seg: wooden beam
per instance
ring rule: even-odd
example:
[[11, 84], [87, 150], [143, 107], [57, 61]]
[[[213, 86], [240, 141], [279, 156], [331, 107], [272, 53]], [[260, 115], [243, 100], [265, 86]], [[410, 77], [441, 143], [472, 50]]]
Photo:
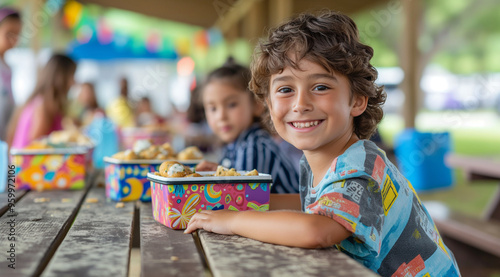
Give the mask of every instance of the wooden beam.
[[387, 0], [334, 0], [336, 1], [328, 0], [293, 0], [293, 13], [312, 12], [324, 9], [328, 9], [338, 11], [347, 14], [352, 14], [364, 10], [375, 7], [382, 4], [390, 2]]
[[231, 42], [235, 40], [239, 37], [239, 28], [238, 24], [234, 24], [228, 28], [223, 34], [223, 35], [228, 42]]
[[418, 96], [420, 91], [418, 73], [417, 67], [420, 55], [420, 52], [418, 48], [418, 20], [422, 11], [421, 0], [414, 0], [412, 1], [402, 1], [405, 21], [402, 35], [404, 48], [402, 65], [405, 76], [403, 82], [403, 89], [405, 94], [404, 111], [403, 117], [404, 115], [405, 128], [415, 128], [415, 120], [419, 106], [419, 98]]
[[265, 31], [268, 24], [268, 16], [266, 7], [267, 3], [264, 1], [257, 1], [253, 6], [248, 12], [247, 14], [243, 19], [242, 31], [242, 35], [249, 41], [253, 44], [257, 43], [258, 39], [264, 35], [265, 35]]
[[281, 23], [285, 20], [292, 16], [293, 12], [294, 2], [293, 0], [269, 0], [269, 17], [268, 23], [269, 21], [269, 26], [267, 26], [272, 28], [275, 27]]
[[236, 0], [233, 5], [227, 6], [227, 11], [223, 15], [219, 16], [216, 22], [215, 21], [214, 27], [219, 29], [223, 34], [227, 33], [228, 31], [240, 22], [247, 13], [251, 10], [253, 6], [256, 2], [260, 2], [262, 0]]

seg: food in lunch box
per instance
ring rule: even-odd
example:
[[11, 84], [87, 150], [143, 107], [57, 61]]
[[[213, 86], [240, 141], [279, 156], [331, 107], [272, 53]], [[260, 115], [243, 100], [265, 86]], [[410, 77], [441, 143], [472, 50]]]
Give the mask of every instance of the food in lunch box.
[[78, 146], [93, 146], [92, 141], [88, 137], [76, 130], [62, 130], [58, 131], [54, 131], [47, 136], [33, 141], [23, 149], [36, 150], [46, 149], [61, 148], [68, 148]]
[[176, 155], [175, 152], [171, 146], [169, 142], [163, 144], [162, 143], [161, 148], [167, 151], [168, 152], [167, 156], [170, 157], [174, 157]]
[[47, 149], [54, 148], [48, 144], [46, 139], [42, 139], [44, 140], [39, 140], [33, 141], [23, 149], [27, 149], [34, 150], [44, 149]]
[[175, 153], [169, 143], [165, 143], [161, 145], [153, 145], [150, 140], [144, 139], [146, 140], [137, 140], [134, 144], [132, 150], [128, 150], [119, 152], [111, 157], [122, 160], [148, 159], [149, 160], [158, 160], [175, 159]]
[[193, 173], [186, 176], [187, 177], [202, 177], [204, 176], [198, 173]]
[[199, 148], [195, 146], [191, 146], [186, 148], [180, 152], [178, 153], [177, 158], [180, 160], [196, 160], [203, 159], [203, 155]]
[[[220, 176], [240, 176], [242, 175], [233, 168], [229, 169], [219, 165], [214, 175], [210, 174], [202, 175], [196, 172], [192, 172], [190, 168], [176, 161], [166, 161], [161, 164], [159, 168], [159, 172], [155, 172], [155, 175], [166, 177], [174, 178], [185, 177], [197, 177]], [[255, 168], [254, 170], [248, 172], [243, 176], [258, 176], [259, 174]]]
[[257, 170], [255, 169], [253, 169], [253, 170], [246, 173], [245, 176], [258, 176], [259, 174]]
[[220, 165], [217, 168], [215, 175], [216, 176], [241, 176], [234, 168], [228, 169]]
[[[173, 178], [181, 177], [185, 177], [189, 175], [192, 175], [193, 173], [189, 167], [185, 166], [178, 162], [174, 161], [166, 161], [161, 164], [159, 168], [159, 172], [160, 176], [167, 177], [175, 177]], [[201, 175], [199, 176], [189, 176], [192, 177], [201, 177]]]
[[85, 146], [86, 145], [92, 145], [92, 141], [86, 136], [79, 131], [75, 129], [76, 130], [64, 130], [54, 131], [49, 134], [48, 139], [48, 143], [51, 144], [73, 144]]
[[[237, 172], [235, 168], [228, 169], [220, 165], [217, 168], [215, 175], [216, 176], [241, 176], [241, 174]], [[246, 176], [258, 176], [259, 174], [257, 170], [255, 169], [252, 170], [243, 175]]]
[[143, 140], [138, 140], [134, 143], [132, 151], [138, 154], [143, 151], [149, 148], [152, 144], [150, 140], [145, 139]]
[[113, 155], [112, 157], [120, 160], [133, 160], [138, 159], [138, 156], [131, 150], [127, 150], [125, 151], [119, 152]]

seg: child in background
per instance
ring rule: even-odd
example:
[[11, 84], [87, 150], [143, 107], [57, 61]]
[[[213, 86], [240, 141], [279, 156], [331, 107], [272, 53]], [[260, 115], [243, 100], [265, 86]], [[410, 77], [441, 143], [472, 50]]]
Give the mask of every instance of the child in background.
[[[254, 96], [248, 89], [248, 83], [250, 79], [250, 71], [246, 68], [229, 61], [227, 64], [211, 72], [208, 77], [202, 93], [203, 104], [208, 123], [213, 132], [226, 144], [223, 149], [222, 157], [219, 163], [225, 167], [240, 170], [250, 170], [257, 169], [258, 172], [271, 174], [273, 179], [272, 193], [298, 193], [298, 174], [293, 165], [283, 154], [268, 132], [259, 123], [263, 108], [256, 100]], [[217, 164], [204, 161], [195, 168], [199, 171], [216, 171]]]
[[53, 131], [62, 129], [62, 119], [68, 104], [67, 95], [69, 90], [74, 83], [74, 74], [76, 70], [76, 63], [70, 58], [64, 55], [57, 54], [52, 56], [41, 72], [33, 93], [22, 107], [18, 109], [9, 124], [7, 140], [11, 147], [18, 148], [22, 148], [28, 145], [32, 141], [48, 135]]
[[17, 43], [19, 35], [21, 31], [21, 23], [20, 14], [15, 10], [3, 6], [0, 10], [0, 140], [6, 140], [7, 127], [9, 120], [14, 110], [15, 106], [14, 97], [13, 99], [11, 84], [12, 73], [10, 68], [6, 63], [4, 58], [6, 51], [14, 47]]
[[119, 128], [132, 127], [136, 125], [132, 106], [129, 98], [128, 97], [128, 81], [124, 76], [120, 80], [120, 95], [109, 104], [106, 108], [106, 114]]
[[87, 82], [81, 84], [81, 88], [74, 105], [79, 105], [73, 109], [78, 114], [74, 115], [76, 125], [80, 127], [88, 126], [96, 117], [101, 117], [105, 116], [104, 110], [99, 107], [96, 96], [95, 89], [93, 83]]
[[250, 211], [236, 212], [227, 210], [217, 211], [201, 211], [192, 217], [186, 230], [187, 234], [199, 228], [223, 234], [235, 234], [270, 243], [307, 248], [328, 247], [333, 245], [372, 270], [383, 276], [461, 276], [453, 255], [443, 242], [432, 219], [409, 182], [386, 157], [385, 153], [368, 139], [383, 116], [382, 106], [385, 101], [385, 92], [374, 83], [378, 74], [370, 62], [374, 49], [361, 43], [355, 23], [347, 16], [334, 12], [326, 12], [317, 16], [304, 14], [272, 30], [267, 41], [260, 44], [260, 49], [252, 64], [252, 80], [249, 88], [268, 105], [273, 124], [280, 136], [304, 152], [301, 167], [300, 183], [302, 212], [284, 210], [267, 212]]
[[146, 96], [145, 96], [141, 98], [137, 104], [136, 110], [135, 115], [136, 113], [135, 120], [137, 123], [138, 127], [144, 127], [148, 126], [152, 127], [157, 126], [162, 123], [163, 123], [164, 120], [152, 110], [150, 99]]

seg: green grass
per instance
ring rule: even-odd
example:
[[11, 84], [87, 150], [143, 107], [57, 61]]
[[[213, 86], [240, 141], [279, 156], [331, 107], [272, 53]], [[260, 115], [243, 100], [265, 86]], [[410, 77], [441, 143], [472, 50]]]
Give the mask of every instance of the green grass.
[[[424, 111], [419, 113], [416, 120], [416, 129], [421, 131], [438, 132], [448, 131], [451, 135], [453, 147], [455, 153], [475, 155], [496, 155], [500, 156], [500, 118], [494, 111], [485, 111], [465, 112], [461, 111], [435, 112], [428, 112]], [[455, 170], [455, 184], [449, 189], [439, 191], [427, 192], [419, 192], [419, 196], [422, 201], [438, 201], [443, 203], [452, 210], [478, 217], [482, 216], [489, 202], [499, 188], [499, 181], [477, 181], [469, 182], [465, 180], [460, 170]], [[390, 114], [385, 116], [379, 127], [381, 136], [386, 144], [393, 146], [395, 136], [404, 129], [403, 117]]]

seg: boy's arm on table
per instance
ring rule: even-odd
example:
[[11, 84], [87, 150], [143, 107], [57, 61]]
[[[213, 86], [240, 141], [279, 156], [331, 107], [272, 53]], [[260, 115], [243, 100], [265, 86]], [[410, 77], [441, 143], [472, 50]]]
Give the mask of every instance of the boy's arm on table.
[[292, 194], [281, 194], [271, 193], [270, 196], [270, 200], [269, 209], [272, 210], [295, 210], [300, 211], [301, 209], [300, 194], [296, 193]]
[[223, 234], [234, 234], [269, 243], [296, 247], [309, 248], [313, 248], [328, 247], [338, 243], [351, 235], [345, 228], [334, 220], [325, 216], [294, 211], [283, 210], [266, 212], [254, 211], [246, 211], [238, 212], [226, 210], [212, 211], [204, 211], [195, 214], [191, 219], [185, 233], [190, 233], [198, 229], [202, 229], [213, 232]]

